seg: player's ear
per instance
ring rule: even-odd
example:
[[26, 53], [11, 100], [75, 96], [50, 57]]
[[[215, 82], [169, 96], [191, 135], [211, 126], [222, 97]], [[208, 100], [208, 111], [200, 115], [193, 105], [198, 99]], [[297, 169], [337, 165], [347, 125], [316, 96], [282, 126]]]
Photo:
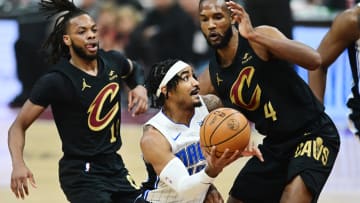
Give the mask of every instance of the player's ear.
[[65, 44], [65, 45], [70, 46], [71, 44], [70, 36], [68, 35], [63, 35], [63, 40]]
[[167, 87], [165, 86], [161, 88], [161, 93], [166, 96], [167, 91]]

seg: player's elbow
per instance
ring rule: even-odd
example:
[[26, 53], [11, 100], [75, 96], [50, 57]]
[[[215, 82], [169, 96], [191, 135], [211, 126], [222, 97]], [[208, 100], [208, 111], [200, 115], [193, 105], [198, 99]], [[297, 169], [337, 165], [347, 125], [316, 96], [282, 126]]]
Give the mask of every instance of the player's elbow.
[[309, 60], [309, 62], [312, 62], [308, 65], [308, 69], [311, 70], [316, 70], [320, 68], [322, 64], [322, 62], [320, 54], [316, 52], [314, 55], [312, 60]]

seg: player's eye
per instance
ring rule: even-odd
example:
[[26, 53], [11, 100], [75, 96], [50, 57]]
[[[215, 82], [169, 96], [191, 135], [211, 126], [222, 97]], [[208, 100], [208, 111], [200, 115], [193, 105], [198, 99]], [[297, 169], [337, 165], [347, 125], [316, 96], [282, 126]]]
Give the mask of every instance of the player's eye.
[[188, 81], [189, 80], [189, 76], [183, 76], [180, 78], [184, 81]]

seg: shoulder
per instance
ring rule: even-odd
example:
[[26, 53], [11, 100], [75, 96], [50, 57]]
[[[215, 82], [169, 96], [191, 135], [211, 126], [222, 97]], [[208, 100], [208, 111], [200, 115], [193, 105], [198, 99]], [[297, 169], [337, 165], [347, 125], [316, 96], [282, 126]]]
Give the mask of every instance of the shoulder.
[[159, 130], [158, 130], [153, 126], [149, 124], [145, 124], [143, 128], [143, 134], [140, 140], [140, 143], [141, 147], [147, 147], [147, 146], [151, 147], [155, 145], [159, 142], [164, 139], [164, 137]]
[[351, 24], [357, 24], [358, 20], [358, 17], [360, 13], [360, 8], [358, 7], [353, 7], [355, 8], [348, 9], [340, 13], [334, 18], [333, 23], [345, 23], [350, 25]]
[[342, 12], [336, 16], [333, 22], [333, 24], [337, 24], [342, 25], [345, 27], [348, 26], [352, 26], [347, 29], [352, 29], [356, 26], [358, 27], [359, 23], [360, 7], [356, 6], [356, 7], [349, 9], [346, 10]]
[[346, 10], [337, 15], [333, 21], [330, 30], [331, 35], [343, 41], [353, 41], [359, 38], [360, 30], [360, 24], [359, 20], [360, 16], [360, 7], [356, 5], [356, 7], [349, 9]]
[[121, 52], [113, 50], [107, 51], [101, 50], [99, 51], [99, 55], [105, 62], [105, 64], [115, 67], [119, 67], [122, 73], [123, 72], [125, 73], [120, 75], [123, 75], [129, 73], [132, 68], [132, 62], [124, 55]]
[[48, 85], [56, 84], [59, 83], [68, 82], [68, 80], [66, 76], [61, 72], [57, 70], [53, 70], [51, 71], [46, 73], [39, 78], [38, 82], [42, 83], [46, 83]]

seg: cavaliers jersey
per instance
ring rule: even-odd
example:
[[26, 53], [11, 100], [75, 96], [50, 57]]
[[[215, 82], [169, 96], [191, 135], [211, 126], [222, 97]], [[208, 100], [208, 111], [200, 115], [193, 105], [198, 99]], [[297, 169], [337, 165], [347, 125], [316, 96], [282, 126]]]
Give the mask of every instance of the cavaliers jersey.
[[[200, 136], [200, 126], [205, 116], [209, 113], [203, 101], [202, 107], [195, 107], [195, 112], [189, 126], [175, 123], [168, 118], [161, 110], [144, 125], [150, 125], [157, 129], [167, 139], [171, 146], [172, 153], [181, 160], [187, 169], [190, 175], [203, 170], [206, 164], [206, 160], [201, 151], [199, 140]], [[203, 202], [207, 191], [202, 194], [199, 194], [197, 199], [189, 200], [181, 199], [174, 190], [165, 184], [155, 173], [151, 165], [147, 162], [147, 170], [149, 178], [148, 178], [147, 182], [143, 183], [143, 198], [149, 202], [156, 202], [161, 203], [165, 202], [178, 203], [196, 203]]]
[[319, 116], [324, 110], [323, 105], [316, 99], [308, 85], [301, 79], [293, 68], [289, 68], [287, 62], [279, 60], [262, 61], [256, 54], [246, 39], [239, 35], [239, 40], [237, 52], [232, 64], [229, 67], [223, 68], [218, 63], [216, 54], [210, 59], [209, 69], [211, 82], [225, 106], [234, 108], [240, 111], [251, 121], [255, 124], [255, 128], [262, 134], [269, 136], [279, 136], [284, 137], [293, 135], [295, 131], [302, 129], [307, 124]]
[[119, 53], [115, 52], [105, 52], [99, 49], [98, 64], [98, 76], [93, 76], [88, 74], [70, 64], [68, 60], [62, 60], [48, 73], [43, 76], [35, 85], [30, 97], [30, 100], [34, 103], [45, 107], [50, 105], [59, 134], [63, 144], [62, 148], [65, 155], [76, 156], [92, 156], [102, 154], [108, 154], [116, 152], [121, 146], [120, 130], [121, 114], [120, 98], [121, 80], [121, 76], [125, 75], [131, 70], [127, 59]]

